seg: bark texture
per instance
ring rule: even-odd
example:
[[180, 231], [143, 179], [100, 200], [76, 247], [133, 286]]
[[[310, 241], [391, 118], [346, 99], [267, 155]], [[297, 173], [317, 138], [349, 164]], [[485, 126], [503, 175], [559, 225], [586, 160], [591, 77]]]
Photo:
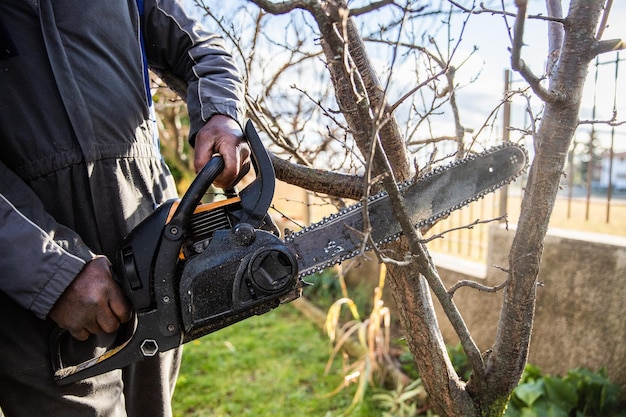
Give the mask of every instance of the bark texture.
[[487, 362], [487, 377], [484, 381], [473, 380], [469, 387], [484, 415], [497, 416], [503, 411], [492, 410], [492, 406], [501, 404], [517, 384], [526, 364], [534, 316], [537, 280], [543, 249], [543, 244], [563, 173], [568, 151], [577, 126], [583, 88], [590, 62], [595, 56], [596, 40], [594, 34], [604, 4], [603, 0], [576, 0], [571, 2], [569, 12], [564, 24], [564, 38], [559, 59], [555, 66], [545, 101], [546, 106], [535, 139], [535, 156], [530, 169], [528, 182], [526, 187], [516, 234], [509, 256], [509, 280], [504, 292], [504, 299], [495, 344]]

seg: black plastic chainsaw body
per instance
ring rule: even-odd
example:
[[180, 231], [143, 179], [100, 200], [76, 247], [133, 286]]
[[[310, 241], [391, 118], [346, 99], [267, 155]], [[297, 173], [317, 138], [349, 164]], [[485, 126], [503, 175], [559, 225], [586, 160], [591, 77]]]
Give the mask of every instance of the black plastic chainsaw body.
[[[302, 284], [294, 255], [277, 236], [277, 231], [267, 212], [273, 198], [275, 178], [271, 161], [252, 124], [248, 122], [245, 131], [250, 147], [256, 178], [235, 197], [220, 202], [201, 204], [201, 200], [223, 167], [223, 159], [218, 156], [212, 158], [195, 179], [181, 200], [168, 200], [136, 227], [123, 241], [114, 263], [114, 274], [133, 307], [134, 318], [123, 326], [108, 346], [97, 348], [95, 356], [91, 349], [80, 349], [73, 345], [89, 344], [73, 340], [67, 332], [57, 332], [52, 339], [52, 359], [56, 383], [66, 384], [124, 366], [180, 345], [254, 315], [262, 314], [301, 295]], [[74, 353], [85, 350], [92, 353], [83, 358]]]

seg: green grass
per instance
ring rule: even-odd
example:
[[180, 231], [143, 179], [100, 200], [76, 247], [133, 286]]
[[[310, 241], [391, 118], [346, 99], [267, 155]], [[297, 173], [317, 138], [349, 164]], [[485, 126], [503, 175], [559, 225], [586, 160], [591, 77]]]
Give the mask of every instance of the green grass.
[[[247, 416], [264, 417], [318, 416], [323, 417], [338, 416], [350, 406], [356, 387], [352, 386], [333, 396], [328, 395], [342, 383], [341, 364], [337, 362], [327, 376], [323, 372], [329, 356], [329, 344], [325, 335], [291, 305], [285, 305], [267, 314], [248, 319], [185, 345], [182, 368], [174, 397], [174, 416], [179, 417], [187, 416], [236, 417]], [[352, 413], [350, 417], [380, 416], [382, 412], [366, 401]]]

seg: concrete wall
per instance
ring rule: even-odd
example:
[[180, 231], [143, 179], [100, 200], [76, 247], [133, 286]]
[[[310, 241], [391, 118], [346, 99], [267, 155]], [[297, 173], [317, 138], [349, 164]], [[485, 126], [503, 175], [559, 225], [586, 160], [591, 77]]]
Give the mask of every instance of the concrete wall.
[[[531, 341], [529, 362], [539, 366], [545, 373], [564, 375], [568, 369], [581, 366], [596, 370], [606, 366], [610, 379], [626, 388], [626, 238], [560, 230], [551, 230], [545, 241], [544, 252], [538, 281], [542, 284], [538, 289], [535, 319]], [[488, 267], [435, 253], [433, 257], [444, 282], [449, 287], [461, 279], [472, 279], [489, 286], [494, 286], [506, 280], [506, 274], [494, 266], [508, 267], [508, 253], [515, 232], [509, 225], [509, 232], [502, 226], [493, 226], [490, 231]], [[501, 293], [487, 293], [468, 288], [462, 288], [455, 294], [454, 298], [476, 342], [483, 351], [489, 348], [493, 343], [502, 300]], [[441, 328], [447, 343], [456, 344], [458, 339], [442, 312], [438, 310]]]

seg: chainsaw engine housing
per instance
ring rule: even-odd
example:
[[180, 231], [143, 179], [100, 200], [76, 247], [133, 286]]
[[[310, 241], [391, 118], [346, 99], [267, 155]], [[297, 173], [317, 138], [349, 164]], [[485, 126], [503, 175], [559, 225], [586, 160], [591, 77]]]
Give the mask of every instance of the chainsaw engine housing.
[[229, 229], [215, 232], [210, 242], [203, 252], [186, 261], [179, 284], [179, 295], [184, 333], [184, 342], [192, 340], [251, 316], [265, 313], [283, 303], [291, 301], [299, 297], [301, 293], [301, 286], [298, 279], [297, 263], [291, 251], [285, 247], [282, 241], [272, 233], [254, 228], [244, 223]]

